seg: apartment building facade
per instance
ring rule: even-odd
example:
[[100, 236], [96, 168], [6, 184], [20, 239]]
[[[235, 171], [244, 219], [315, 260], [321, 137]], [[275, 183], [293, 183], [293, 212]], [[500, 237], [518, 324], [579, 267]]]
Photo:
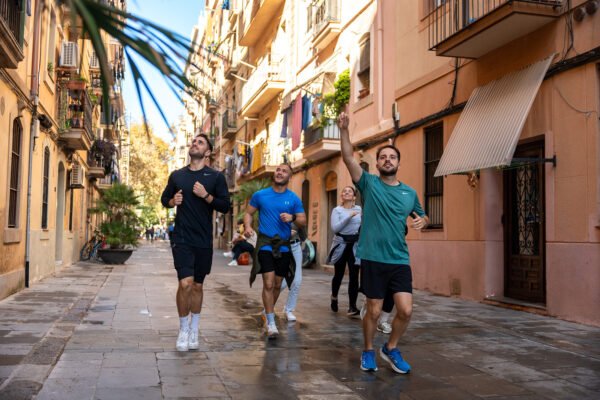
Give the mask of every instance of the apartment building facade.
[[[198, 128], [213, 126], [221, 157], [214, 162], [232, 177], [232, 192], [246, 181], [268, 177], [278, 162], [289, 160], [295, 168], [290, 187], [302, 198], [308, 217], [308, 235], [317, 248], [317, 262], [324, 263], [332, 235], [328, 218], [342, 188], [352, 183], [339, 154], [339, 134], [334, 124], [293, 124], [296, 103], [306, 97], [318, 104], [319, 95], [333, 91], [332, 83], [345, 69], [350, 69], [350, 133], [363, 169], [376, 173], [374, 155], [380, 144], [394, 143], [402, 152], [399, 179], [416, 189], [432, 223], [422, 232], [408, 231], [415, 287], [438, 293], [499, 304], [509, 304], [583, 323], [600, 324], [600, 309], [591, 305], [600, 303], [600, 147], [598, 117], [600, 96], [599, 37], [597, 1], [420, 0], [416, 1], [254, 0], [249, 1], [208, 1], [205, 28], [205, 58], [196, 61], [206, 75], [212, 103], [198, 108], [207, 119]], [[318, 121], [319, 111], [312, 108], [313, 121]], [[230, 231], [225, 224], [217, 234]]]
[[[79, 250], [93, 232], [97, 219], [87, 213], [102, 189], [111, 185], [119, 176], [120, 137], [123, 130], [123, 103], [120, 90], [124, 67], [121, 46], [104, 37], [115, 82], [111, 89], [110, 110], [102, 110], [99, 65], [89, 40], [83, 39], [78, 21], [72, 22], [70, 10], [62, 2], [38, 0], [34, 1], [1, 1], [0, 27], [3, 31], [0, 37], [0, 150], [3, 154], [0, 182], [6, 189], [0, 199], [0, 219], [3, 225], [0, 234], [0, 299], [5, 297], [79, 259]], [[113, 2], [114, 6], [125, 8], [125, 1]]]

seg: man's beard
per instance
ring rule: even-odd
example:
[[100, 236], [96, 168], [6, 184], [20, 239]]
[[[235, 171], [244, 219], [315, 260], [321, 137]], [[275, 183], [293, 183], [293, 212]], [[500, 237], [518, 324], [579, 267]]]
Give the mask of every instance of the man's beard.
[[385, 170], [382, 168], [378, 168], [380, 176], [386, 176], [384, 177], [394, 176], [397, 174], [398, 168], [398, 167], [395, 168], [389, 171]]
[[289, 183], [289, 179], [285, 180], [282, 182], [278, 182], [274, 179], [276, 178], [274, 176], [272, 180], [274, 185], [282, 187], [287, 185]]
[[194, 154], [189, 153], [190, 159], [204, 159], [205, 157], [206, 152], [202, 153], [198, 153]]

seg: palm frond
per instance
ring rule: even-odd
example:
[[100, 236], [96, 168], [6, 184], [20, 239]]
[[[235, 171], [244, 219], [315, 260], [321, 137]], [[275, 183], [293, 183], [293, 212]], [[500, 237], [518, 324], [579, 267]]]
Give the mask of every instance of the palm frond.
[[[109, 66], [106, 47], [102, 39], [102, 32], [106, 33], [122, 45], [133, 74], [137, 95], [142, 111], [145, 126], [147, 131], [147, 117], [146, 110], [143, 100], [143, 92], [147, 93], [158, 109], [166, 125], [171, 129], [170, 125], [151, 88], [135, 60], [138, 57], [146, 61], [152, 66], [160, 71], [164, 77], [168, 87], [178, 96], [181, 91], [193, 95], [198, 92], [203, 93], [189, 81], [184, 72], [185, 63], [195, 47], [188, 38], [141, 17], [119, 9], [95, 0], [61, 0], [68, 5], [72, 13], [72, 20], [81, 19], [84, 33], [88, 35], [99, 60], [102, 79], [103, 107], [108, 108], [110, 88], [113, 84], [111, 71]], [[199, 66], [195, 65], [199, 72], [208, 75]]]

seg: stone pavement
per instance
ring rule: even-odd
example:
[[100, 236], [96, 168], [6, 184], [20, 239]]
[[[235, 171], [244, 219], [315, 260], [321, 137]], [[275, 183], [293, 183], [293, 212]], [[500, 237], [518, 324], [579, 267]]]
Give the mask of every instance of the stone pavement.
[[[265, 340], [260, 327], [260, 278], [252, 289], [248, 287], [248, 267], [226, 267], [227, 260], [216, 252], [212, 274], [207, 278], [201, 324], [199, 351], [180, 353], [174, 349], [178, 326], [175, 304], [176, 278], [168, 244], [142, 245], [126, 265], [114, 266], [82, 262], [36, 284], [32, 287], [0, 302], [0, 399], [156, 399], [169, 398], [270, 399], [513, 399], [600, 399], [600, 329], [541, 316], [468, 301], [416, 292], [413, 320], [401, 344], [402, 352], [414, 368], [410, 375], [397, 375], [378, 357], [379, 372], [366, 374], [359, 369], [362, 334], [359, 321], [345, 317], [345, 287], [340, 294], [340, 314], [329, 311], [330, 276], [321, 271], [305, 270], [297, 315], [299, 320], [295, 325], [278, 318], [281, 335], [277, 340]], [[375, 343], [381, 347], [386, 338], [380, 332]], [[278, 310], [287, 296], [284, 291]]]

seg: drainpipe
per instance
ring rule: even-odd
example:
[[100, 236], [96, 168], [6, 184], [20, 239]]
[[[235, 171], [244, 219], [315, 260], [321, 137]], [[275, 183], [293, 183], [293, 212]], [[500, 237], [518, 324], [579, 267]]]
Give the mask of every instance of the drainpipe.
[[378, 0], [376, 13], [377, 13], [376, 21], [377, 39], [377, 60], [378, 64], [377, 68], [378, 76], [377, 82], [378, 104], [378, 119], [380, 124], [383, 120], [383, 104], [384, 100], [383, 85], [383, 4], [382, 6], [383, 0]]
[[39, 101], [39, 80], [40, 58], [40, 23], [43, 4], [43, 0], [36, 0], [35, 5], [34, 27], [32, 55], [32, 61], [30, 97], [33, 103], [32, 116], [30, 131], [28, 169], [27, 193], [26, 226], [25, 255], [25, 287], [30, 287], [30, 276], [31, 228], [31, 201], [32, 173], [33, 155], [35, 147], [35, 142], [39, 133], [38, 107]]

